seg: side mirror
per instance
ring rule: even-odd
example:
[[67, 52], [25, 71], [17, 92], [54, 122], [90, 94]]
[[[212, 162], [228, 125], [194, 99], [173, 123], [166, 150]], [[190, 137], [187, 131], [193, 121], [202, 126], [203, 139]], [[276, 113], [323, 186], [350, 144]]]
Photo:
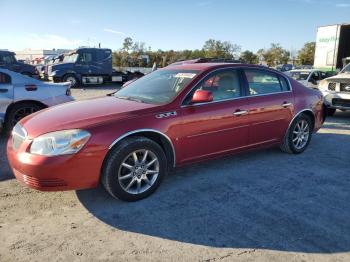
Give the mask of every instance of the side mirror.
[[213, 101], [213, 95], [210, 91], [204, 90], [196, 90], [192, 98], [191, 103], [204, 103]]

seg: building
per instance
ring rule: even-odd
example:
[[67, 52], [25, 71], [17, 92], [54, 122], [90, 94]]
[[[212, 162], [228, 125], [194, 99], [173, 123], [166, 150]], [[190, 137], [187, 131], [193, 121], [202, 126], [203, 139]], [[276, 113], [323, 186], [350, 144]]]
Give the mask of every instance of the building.
[[71, 51], [67, 49], [61, 49], [45, 50], [41, 49], [37, 50], [27, 49], [25, 49], [21, 51], [15, 51], [17, 60], [31, 61], [36, 59], [41, 58], [48, 56], [52, 56], [57, 55]]

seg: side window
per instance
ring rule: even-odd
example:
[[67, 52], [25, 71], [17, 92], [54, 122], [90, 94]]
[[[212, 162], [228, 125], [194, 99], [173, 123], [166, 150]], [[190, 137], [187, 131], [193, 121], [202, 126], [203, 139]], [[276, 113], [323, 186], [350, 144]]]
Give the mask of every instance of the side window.
[[321, 76], [320, 79], [322, 80], [326, 78], [327, 78], [327, 74], [324, 72], [320, 72]]
[[85, 53], [81, 53], [80, 56], [80, 62], [83, 63], [88, 63], [92, 62], [92, 53], [88, 52], [83, 52]]
[[229, 99], [236, 98], [241, 96], [241, 88], [240, 83], [239, 74], [237, 70], [223, 70], [212, 74], [201, 82], [199, 84], [195, 89], [192, 94], [192, 96], [195, 90], [206, 90], [212, 92], [213, 96], [213, 101], [217, 101]]
[[245, 74], [248, 82], [250, 95], [256, 95], [265, 94], [276, 93], [289, 90], [288, 85], [286, 82], [283, 77], [280, 77], [276, 74], [269, 72], [261, 70], [253, 69], [245, 70]]
[[279, 77], [280, 82], [282, 89], [282, 91], [288, 91], [290, 90], [289, 85], [287, 82], [287, 81], [284, 77], [280, 76]]
[[8, 75], [4, 73], [0, 72], [0, 85], [5, 84], [10, 84], [11, 82], [11, 77]]
[[317, 72], [313, 72], [312, 76], [310, 77], [315, 80], [316, 80], [316, 81], [320, 79], [319, 73]]

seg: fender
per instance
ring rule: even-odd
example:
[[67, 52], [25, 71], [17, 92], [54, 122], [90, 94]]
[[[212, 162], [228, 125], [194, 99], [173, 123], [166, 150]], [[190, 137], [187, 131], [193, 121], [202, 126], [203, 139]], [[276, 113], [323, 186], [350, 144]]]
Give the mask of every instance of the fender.
[[176, 154], [174, 146], [170, 138], [165, 134], [157, 130], [153, 129], [139, 129], [131, 131], [125, 133], [114, 140], [108, 148], [109, 150], [115, 145], [123, 139], [131, 135], [144, 132], [152, 132], [160, 135], [166, 139], [169, 143], [172, 149], [173, 157], [173, 167], [177, 166], [176, 165]]

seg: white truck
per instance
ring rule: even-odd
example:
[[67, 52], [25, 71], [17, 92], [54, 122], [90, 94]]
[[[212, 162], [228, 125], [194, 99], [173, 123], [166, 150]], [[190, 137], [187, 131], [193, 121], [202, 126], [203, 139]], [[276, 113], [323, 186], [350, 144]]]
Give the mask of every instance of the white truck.
[[334, 25], [322, 26], [317, 29], [316, 49], [315, 51], [314, 68], [320, 69], [326, 71], [335, 71], [339, 72], [343, 68], [350, 62], [350, 24], [336, 24]]

